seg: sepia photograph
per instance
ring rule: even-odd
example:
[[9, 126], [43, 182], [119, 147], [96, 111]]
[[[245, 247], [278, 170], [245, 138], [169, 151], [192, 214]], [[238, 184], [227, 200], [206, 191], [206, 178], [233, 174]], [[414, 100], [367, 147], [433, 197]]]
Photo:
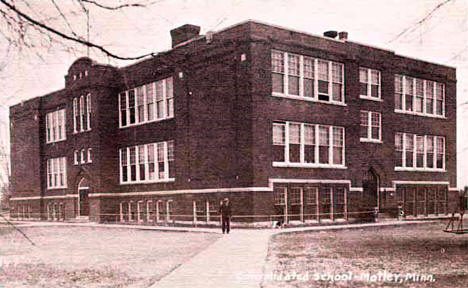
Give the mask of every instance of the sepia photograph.
[[334, 287], [444, 287], [464, 288], [468, 286], [468, 147], [468, 0], [15, 0], [0, 0], [0, 287], [285, 288]]

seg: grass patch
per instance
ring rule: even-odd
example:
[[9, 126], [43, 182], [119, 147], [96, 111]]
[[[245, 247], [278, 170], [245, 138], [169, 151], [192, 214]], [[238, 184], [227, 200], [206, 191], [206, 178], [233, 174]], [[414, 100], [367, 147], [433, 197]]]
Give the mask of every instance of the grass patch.
[[0, 254], [1, 260], [0, 283], [6, 287], [145, 287], [149, 287], [163, 277], [173, 269], [186, 261], [215, 241], [220, 235], [200, 233], [182, 233], [151, 231], [128, 229], [118, 229], [79, 227], [32, 227], [21, 229], [37, 246], [32, 246], [20, 233], [0, 234]]
[[409, 287], [465, 287], [468, 282], [468, 268], [466, 264], [468, 260], [468, 235], [456, 235], [442, 232], [445, 223], [429, 224], [382, 228], [373, 228], [320, 232], [308, 232], [296, 234], [284, 234], [273, 237], [270, 244], [263, 287]]

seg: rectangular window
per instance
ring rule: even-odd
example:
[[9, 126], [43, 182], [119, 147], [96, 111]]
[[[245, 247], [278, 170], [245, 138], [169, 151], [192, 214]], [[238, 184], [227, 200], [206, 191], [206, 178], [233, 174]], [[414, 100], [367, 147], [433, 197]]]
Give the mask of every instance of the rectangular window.
[[284, 53], [282, 52], [277, 51], [273, 51], [271, 52], [272, 56], [272, 88], [273, 92], [284, 93]]
[[360, 111], [360, 135], [361, 139], [360, 140], [364, 142], [369, 141], [381, 141], [381, 114], [377, 112], [364, 111]]
[[52, 112], [46, 114], [46, 143], [51, 143], [61, 141], [66, 139], [66, 126], [65, 109], [61, 109], [56, 111]]
[[424, 167], [424, 136], [416, 136], [416, 167], [418, 167], [420, 168]]
[[47, 162], [47, 187], [48, 189], [61, 188], [66, 188], [67, 184], [66, 179], [66, 158], [64, 157], [59, 157], [61, 158], [56, 158], [48, 159]]
[[80, 129], [79, 125], [79, 121], [78, 104], [78, 98], [74, 98], [73, 101], [73, 117], [74, 129], [74, 133], [77, 133], [79, 130]]
[[406, 160], [405, 165], [407, 167], [413, 167], [413, 160], [414, 142], [414, 135], [412, 134], [405, 134], [405, 140], [404, 144], [405, 150], [405, 156]]
[[444, 84], [432, 81], [400, 75], [395, 75], [395, 111], [426, 116], [445, 116], [445, 97]]
[[144, 86], [141, 86], [136, 88], [136, 93], [137, 93], [136, 97], [137, 105], [137, 122], [142, 122], [146, 119], [145, 114], [146, 107], [145, 103]]
[[291, 188], [290, 193], [290, 200], [289, 198], [290, 205], [300, 205], [302, 204], [301, 197], [301, 192], [302, 188]]
[[396, 133], [395, 136], [395, 153], [396, 159], [395, 163], [396, 167], [403, 167], [404, 160], [403, 145], [403, 140], [404, 138], [402, 133]]
[[120, 149], [120, 165], [121, 183], [147, 183], [165, 181], [173, 181], [175, 176], [174, 155], [174, 141], [163, 142], [153, 143], [130, 147]]
[[87, 152], [87, 156], [88, 160], [87, 158], [88, 163], [92, 163], [92, 154], [91, 156], [92, 152], [92, 148], [88, 148]]
[[445, 169], [445, 138], [440, 136], [417, 135], [406, 133], [395, 133], [396, 167], [419, 171], [420, 170], [424, 171], [441, 170]]
[[399, 75], [395, 75], [395, 110], [403, 110], [403, 101], [404, 97], [403, 93], [403, 76]]
[[287, 96], [298, 97], [314, 101], [322, 101], [332, 103], [344, 103], [344, 65], [340, 63], [309, 57], [307, 56], [271, 50], [272, 93], [276, 96]]
[[147, 119], [149, 121], [153, 121], [155, 118], [155, 106], [154, 104], [155, 100], [154, 87], [154, 83], [150, 83], [150, 84], [145, 85], [146, 93]]
[[279, 161], [281, 162], [285, 160], [284, 156], [285, 150], [285, 124], [283, 123], [273, 123], [273, 132], [272, 130], [273, 138], [273, 156], [274, 161]]
[[171, 78], [169, 78], [165, 80], [166, 88], [165, 93], [166, 91], [165, 96], [167, 103], [166, 111], [167, 113], [166, 117], [168, 118], [172, 118], [174, 115], [174, 107], [173, 88], [173, 79]]
[[127, 93], [125, 92], [123, 92], [119, 94], [120, 113], [120, 126], [123, 127], [127, 126], [127, 116], [128, 118], [127, 111]]
[[133, 89], [128, 91], [128, 106], [129, 120], [129, 124], [135, 124], [136, 120], [135, 111], [135, 93]]
[[284, 187], [276, 187], [274, 190], [274, 199], [275, 205], [279, 205], [284, 206], [285, 204], [285, 198], [286, 188]]
[[333, 167], [344, 167], [344, 157], [345, 153], [344, 136], [344, 127], [327, 126], [303, 123], [284, 122], [282, 123], [273, 123], [273, 147], [274, 155], [273, 166], [280, 167], [284, 167], [290, 165], [299, 164], [299, 166], [312, 167], [330, 166]]
[[86, 99], [87, 106], [86, 107], [87, 127], [87, 130], [91, 130], [91, 94], [87, 94]]

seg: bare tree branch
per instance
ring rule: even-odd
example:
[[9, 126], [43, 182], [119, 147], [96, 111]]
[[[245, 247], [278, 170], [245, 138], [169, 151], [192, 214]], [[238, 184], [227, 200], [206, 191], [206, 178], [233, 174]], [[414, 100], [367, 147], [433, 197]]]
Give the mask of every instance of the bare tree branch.
[[0, 3], [4, 5], [18, 16], [26, 21], [26, 23], [34, 25], [43, 29], [47, 31], [64, 39], [75, 42], [88, 47], [94, 48], [115, 59], [124, 60], [136, 60], [155, 55], [154, 53], [150, 53], [134, 57], [123, 57], [111, 52], [102, 46], [93, 43], [79, 38], [68, 35], [49, 26], [38, 21], [27, 15], [18, 9], [13, 5], [4, 0], [0, 0]]
[[[117, 6], [112, 7], [101, 4], [96, 1], [90, 0], [78, 0], [81, 2], [89, 3], [101, 8], [109, 10], [118, 10], [124, 8], [134, 7], [138, 7], [142, 8], [143, 7], [147, 7], [147, 5], [145, 4], [136, 3], [130, 4], [124, 4]], [[155, 3], [157, 1], [153, 1], [155, 2], [150, 3], [150, 5]]]

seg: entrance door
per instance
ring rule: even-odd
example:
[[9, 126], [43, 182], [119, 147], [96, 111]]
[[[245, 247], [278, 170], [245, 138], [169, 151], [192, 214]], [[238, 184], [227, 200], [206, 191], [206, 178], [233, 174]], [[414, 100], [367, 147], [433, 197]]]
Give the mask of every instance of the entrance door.
[[367, 208], [372, 209], [379, 206], [378, 199], [379, 182], [379, 178], [374, 169], [370, 168], [367, 173], [366, 177], [363, 181], [363, 203]]
[[80, 216], [89, 216], [89, 189], [79, 189], [79, 211]]

